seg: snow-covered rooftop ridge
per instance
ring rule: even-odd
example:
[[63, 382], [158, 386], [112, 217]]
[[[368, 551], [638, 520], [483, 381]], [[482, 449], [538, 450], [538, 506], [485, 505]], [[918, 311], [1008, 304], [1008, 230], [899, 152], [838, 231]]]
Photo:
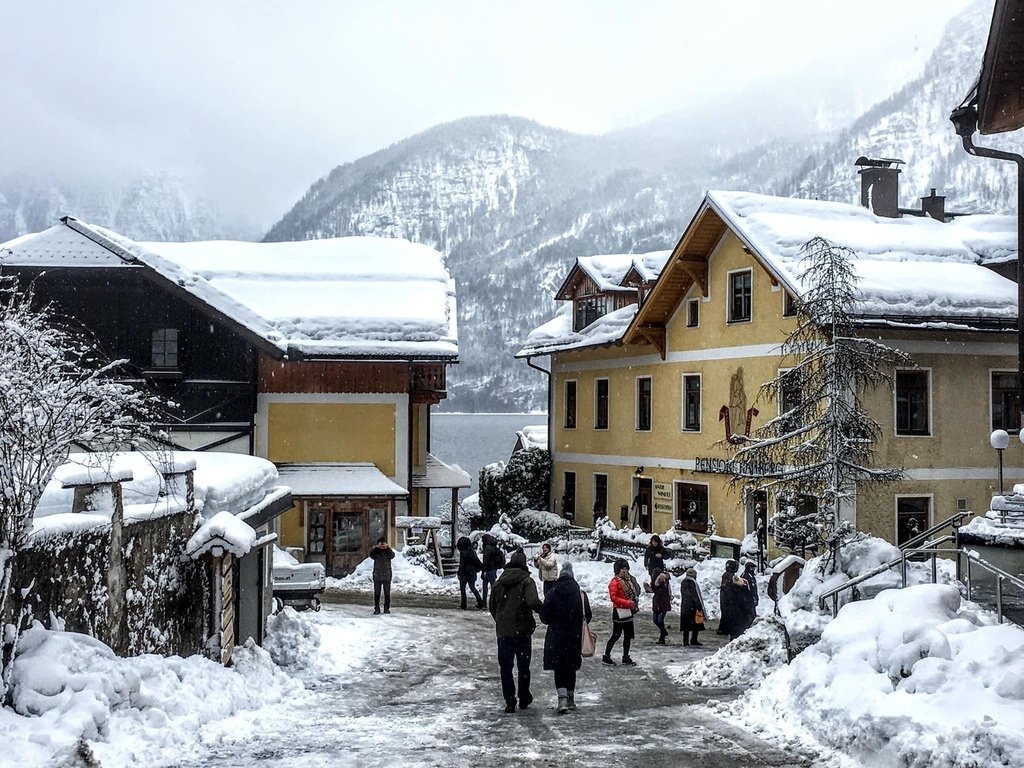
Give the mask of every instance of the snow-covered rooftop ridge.
[[619, 342], [637, 311], [637, 304], [632, 304], [604, 315], [585, 328], [579, 331], [573, 331], [573, 309], [571, 303], [565, 303], [557, 312], [555, 318], [532, 331], [520, 351], [515, 354], [517, 358], [549, 354], [553, 352]]
[[186, 544], [186, 553], [194, 560], [218, 547], [238, 557], [242, 557], [251, 550], [257, 539], [256, 531], [245, 522], [229, 512], [223, 510], [206, 521], [195, 532]]
[[743, 192], [708, 191], [707, 202], [747, 244], [759, 254], [798, 295], [807, 288], [801, 284], [801, 249], [816, 236], [852, 250], [859, 295], [857, 313], [874, 316], [1009, 319], [1016, 318], [1016, 285], [983, 266], [1016, 257], [1018, 247], [1015, 217], [986, 215], [964, 216], [943, 224], [926, 216], [880, 217], [864, 207], [846, 203], [779, 197]]
[[670, 249], [642, 254], [617, 254], [597, 255], [578, 257], [577, 261], [582, 271], [592, 279], [599, 290], [613, 292], [633, 289], [623, 285], [623, 280], [631, 268], [635, 268], [647, 280], [654, 280], [660, 273], [671, 254]]
[[68, 217], [65, 222], [39, 234], [24, 236], [0, 246], [0, 263], [21, 266], [146, 266], [282, 352], [296, 351], [302, 354], [358, 357], [453, 358], [458, 355], [455, 286], [439, 253], [428, 246], [399, 239], [357, 237], [278, 243], [215, 241], [184, 243], [140, 243], [107, 229]]

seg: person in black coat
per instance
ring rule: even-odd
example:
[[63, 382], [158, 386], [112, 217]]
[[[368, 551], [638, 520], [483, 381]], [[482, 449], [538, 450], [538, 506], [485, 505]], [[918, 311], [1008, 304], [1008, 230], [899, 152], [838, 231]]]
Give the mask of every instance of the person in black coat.
[[483, 602], [487, 604], [489, 587], [497, 580], [497, 571], [505, 567], [506, 560], [504, 554], [498, 546], [494, 537], [489, 534], [484, 534], [481, 539], [482, 543], [482, 590]]
[[469, 538], [464, 536], [459, 539], [456, 546], [459, 553], [460, 562], [457, 573], [459, 582], [461, 598], [460, 609], [467, 610], [467, 598], [466, 591], [467, 585], [477, 599], [477, 610], [483, 610], [486, 605], [482, 599], [476, 585], [477, 575], [482, 569], [482, 564], [473, 547]]
[[705, 630], [703, 620], [697, 621], [697, 610], [705, 614], [705, 608], [698, 584], [696, 580], [696, 570], [688, 567], [680, 585], [680, 630], [683, 636], [683, 646], [699, 646], [703, 645], [698, 640], [698, 632]]
[[745, 563], [743, 577], [752, 595], [755, 608], [759, 601], [759, 597], [756, 576], [756, 567], [754, 561], [749, 561]]
[[557, 710], [560, 715], [576, 708], [574, 696], [577, 672], [582, 666], [581, 650], [583, 622], [590, 623], [592, 615], [589, 599], [574, 578], [572, 563], [564, 562], [560, 574], [546, 594], [540, 613], [541, 620], [547, 627], [544, 645], [544, 669], [553, 671], [558, 700]]
[[720, 623], [720, 632], [727, 635], [734, 640], [745, 632], [753, 622], [756, 614], [752, 595], [744, 579], [738, 575], [733, 577], [732, 581], [723, 588], [722, 595], [722, 615]]
[[650, 542], [644, 552], [644, 567], [648, 572], [652, 586], [655, 578], [654, 570], [659, 569], [666, 572], [665, 563], [670, 557], [670, 552], [663, 545], [662, 539], [656, 534], [651, 536]]
[[725, 569], [721, 578], [720, 593], [720, 608], [721, 620], [716, 634], [722, 635], [729, 634], [726, 628], [726, 599], [725, 595], [727, 588], [732, 582], [738, 571], [739, 565], [737, 561], [731, 559], [726, 562]]

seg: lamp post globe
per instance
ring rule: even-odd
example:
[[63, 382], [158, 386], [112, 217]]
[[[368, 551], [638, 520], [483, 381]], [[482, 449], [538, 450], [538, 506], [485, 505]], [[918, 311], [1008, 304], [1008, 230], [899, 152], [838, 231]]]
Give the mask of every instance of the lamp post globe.
[[1009, 435], [1005, 430], [997, 429], [992, 432], [990, 436], [990, 444], [997, 451], [998, 459], [998, 480], [999, 494], [1003, 495], [1003, 458], [1002, 456], [1003, 450], [1007, 448], [1009, 444]]

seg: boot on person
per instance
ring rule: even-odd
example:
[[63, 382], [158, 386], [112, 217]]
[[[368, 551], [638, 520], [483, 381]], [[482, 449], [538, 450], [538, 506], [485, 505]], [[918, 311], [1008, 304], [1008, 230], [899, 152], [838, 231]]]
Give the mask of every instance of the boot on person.
[[574, 695], [574, 691], [567, 691], [567, 705], [569, 710], [573, 711], [577, 709], [575, 702]]
[[568, 700], [568, 694], [566, 688], [558, 688], [557, 691], [558, 696], [557, 709], [557, 714], [565, 714], [569, 711]]

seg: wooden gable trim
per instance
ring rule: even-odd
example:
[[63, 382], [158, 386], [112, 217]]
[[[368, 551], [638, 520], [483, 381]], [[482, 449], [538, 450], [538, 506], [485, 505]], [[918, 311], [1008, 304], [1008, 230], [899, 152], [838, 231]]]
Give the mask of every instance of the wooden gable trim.
[[701, 205], [679, 240], [654, 286], [623, 335], [624, 342], [629, 343], [642, 339], [656, 343], [648, 338], [652, 328], [659, 328], [663, 331], [687, 293], [694, 284], [698, 285], [703, 295], [707, 296], [708, 284], [708, 271], [707, 260], [729, 228], [727, 223], [711, 206], [706, 196]]
[[667, 345], [666, 334], [666, 330], [664, 326], [643, 326], [637, 329], [637, 332], [640, 337], [655, 347], [663, 361], [666, 359], [666, 351]]

